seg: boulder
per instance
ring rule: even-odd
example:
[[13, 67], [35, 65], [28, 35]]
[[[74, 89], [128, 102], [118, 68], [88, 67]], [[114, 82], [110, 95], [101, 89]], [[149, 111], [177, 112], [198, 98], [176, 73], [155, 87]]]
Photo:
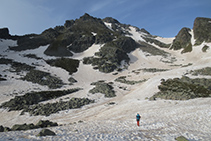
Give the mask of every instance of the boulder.
[[33, 124], [15, 124], [11, 129], [12, 131], [25, 130], [35, 129], [37, 127]]
[[44, 120], [40, 120], [36, 125], [36, 126], [41, 128], [48, 127], [58, 126], [58, 124], [50, 121], [48, 120], [42, 121]]
[[55, 136], [56, 134], [52, 131], [48, 129], [45, 129], [41, 130], [41, 132], [36, 136]]
[[188, 141], [188, 139], [183, 136], [178, 136], [180, 137], [175, 138], [175, 140], [180, 141]]
[[4, 127], [2, 126], [0, 126], [0, 132], [4, 132]]

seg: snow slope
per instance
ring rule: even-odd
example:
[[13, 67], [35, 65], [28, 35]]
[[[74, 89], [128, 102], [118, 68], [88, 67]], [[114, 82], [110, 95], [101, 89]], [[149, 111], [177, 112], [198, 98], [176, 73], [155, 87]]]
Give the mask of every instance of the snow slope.
[[[147, 98], [158, 92], [158, 86], [162, 78], [166, 79], [171, 78], [180, 77], [189, 71], [210, 66], [211, 58], [211, 52], [210, 48], [206, 53], [200, 51], [205, 44], [211, 47], [211, 43], [203, 43], [201, 46], [194, 46], [192, 53], [181, 54], [177, 51], [163, 49], [171, 54], [177, 60], [172, 64], [166, 63], [160, 60], [171, 58], [164, 58], [161, 56], [147, 56], [145, 53], [138, 49], [130, 53], [131, 63], [129, 67], [116, 75], [102, 73], [96, 70], [90, 65], [84, 65], [81, 61], [78, 71], [72, 75], [78, 82], [73, 85], [66, 85], [60, 89], [65, 89], [79, 87], [84, 89], [74, 94], [69, 95], [64, 97], [86, 97], [95, 99], [96, 103], [85, 106], [80, 109], [66, 110], [48, 117], [23, 115], [19, 116], [20, 112], [9, 112], [5, 109], [0, 109], [0, 125], [11, 127], [15, 124], [32, 123], [37, 123], [40, 119], [45, 120], [47, 119], [59, 123], [61, 126], [50, 128], [58, 135], [53, 137], [35, 137], [41, 129], [4, 133], [0, 133], [0, 140], [63, 140], [152, 140], [173, 140], [177, 137], [182, 135], [191, 140], [211, 140], [211, 98], [200, 98], [184, 101], [159, 100], [150, 102]], [[69, 73], [62, 69], [50, 66], [43, 61], [30, 58], [23, 57], [23, 54], [31, 53], [44, 58], [48, 57], [43, 54], [47, 46], [33, 50], [29, 50], [22, 52], [15, 52], [8, 50], [8, 47], [17, 43], [11, 40], [1, 40], [0, 44], [1, 48], [0, 53], [3, 57], [9, 58], [32, 65], [32, 63], [40, 64], [38, 69], [49, 72], [61, 78], [64, 82], [68, 82]], [[32, 91], [48, 90], [47, 87], [32, 83], [18, 80], [19, 76], [6, 70], [11, 67], [5, 65], [1, 65], [0, 72], [2, 76], [8, 75], [9, 81], [0, 81], [0, 103], [7, 101], [16, 95], [20, 95]], [[106, 98], [101, 94], [90, 94], [89, 91], [93, 86], [89, 84], [99, 80], [104, 80], [107, 82], [112, 82], [117, 95], [115, 98]], [[74, 54], [73, 58], [81, 60], [82, 58], [94, 55], [102, 45], [94, 45], [83, 53]], [[127, 80], [148, 80], [143, 83], [129, 85], [113, 81], [120, 76], [127, 76]], [[169, 69], [169, 71], [159, 72], [153, 73], [141, 71], [144, 68], [148, 68]], [[143, 40], [140, 35], [132, 27], [131, 31], [135, 40]], [[137, 128], [135, 118], [136, 113], [140, 113], [141, 117], [141, 126]], [[169, 44], [173, 39], [168, 39], [157, 37], [156, 39]], [[186, 65], [190, 63], [193, 64], [186, 67], [181, 67], [181, 64]], [[107, 104], [114, 101], [114, 105]], [[119, 88], [124, 86], [125, 90]], [[188, 77], [194, 77], [190, 75]]]

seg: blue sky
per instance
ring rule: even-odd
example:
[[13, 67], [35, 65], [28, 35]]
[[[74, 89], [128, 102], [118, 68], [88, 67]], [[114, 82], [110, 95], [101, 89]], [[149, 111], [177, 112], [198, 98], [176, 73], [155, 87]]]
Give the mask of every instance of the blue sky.
[[112, 17], [116, 19], [120, 22], [125, 24], [129, 24], [140, 28], [144, 28], [148, 31], [153, 35], [158, 35], [164, 37], [174, 37], [179, 31], [182, 27], [187, 27], [192, 28], [195, 17], [206, 17], [211, 18], [211, 0], [0, 0], [0, 28], [8, 27], [11, 35], [20, 35], [34, 33], [38, 34], [48, 28], [53, 27], [64, 24], [66, 20], [74, 19], [78, 18], [86, 13], [98, 18]]

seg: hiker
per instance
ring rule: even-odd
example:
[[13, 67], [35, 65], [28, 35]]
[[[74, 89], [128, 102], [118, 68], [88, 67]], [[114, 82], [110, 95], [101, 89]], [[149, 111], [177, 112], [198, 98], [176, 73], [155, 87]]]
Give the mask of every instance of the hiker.
[[139, 122], [141, 117], [139, 114], [140, 113], [137, 113], [136, 118], [137, 122], [137, 126], [139, 126]]

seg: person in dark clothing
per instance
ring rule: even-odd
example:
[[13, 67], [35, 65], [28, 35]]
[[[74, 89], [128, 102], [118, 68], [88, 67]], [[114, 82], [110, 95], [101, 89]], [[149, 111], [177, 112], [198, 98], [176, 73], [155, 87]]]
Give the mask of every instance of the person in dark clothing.
[[139, 122], [141, 117], [139, 114], [140, 113], [137, 113], [136, 118], [137, 122], [137, 126], [139, 126]]

